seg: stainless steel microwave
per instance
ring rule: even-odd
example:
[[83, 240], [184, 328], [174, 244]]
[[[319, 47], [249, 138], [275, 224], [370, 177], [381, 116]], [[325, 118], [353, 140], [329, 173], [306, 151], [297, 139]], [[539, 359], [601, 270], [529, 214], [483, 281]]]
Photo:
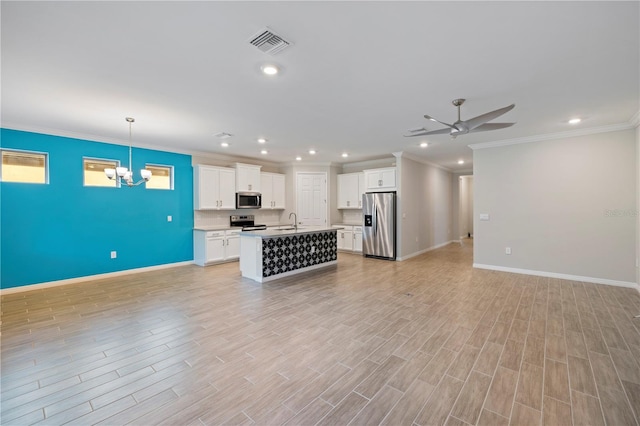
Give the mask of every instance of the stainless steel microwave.
[[236, 192], [236, 209], [257, 209], [261, 208], [261, 194], [257, 192]]

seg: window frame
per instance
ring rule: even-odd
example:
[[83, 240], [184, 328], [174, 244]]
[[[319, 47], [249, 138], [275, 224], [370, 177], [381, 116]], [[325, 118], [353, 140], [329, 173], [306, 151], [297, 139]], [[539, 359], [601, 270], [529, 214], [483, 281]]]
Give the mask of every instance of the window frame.
[[85, 161], [87, 160], [91, 161], [114, 162], [116, 163], [115, 167], [120, 167], [120, 160], [103, 158], [96, 157], [82, 156], [82, 172], [83, 188], [91, 188], [89, 187], [97, 188], [120, 188], [121, 184], [120, 179], [115, 179], [116, 186], [92, 185], [88, 185], [84, 182], [86, 181], [85, 176]]
[[[145, 163], [145, 169], [148, 169], [149, 167], [164, 168], [169, 169], [170, 176], [169, 177], [169, 188], [155, 188], [151, 187], [151, 188], [147, 187], [147, 183], [145, 183], [145, 189], [152, 190], [174, 190], [174, 185], [175, 167], [171, 165], [152, 163]], [[153, 180], [153, 173], [151, 178]]]
[[[8, 148], [0, 148], [0, 182], [7, 183], [33, 184], [46, 185], [50, 183], [49, 173], [50, 169], [49, 164], [49, 154], [48, 152]], [[27, 154], [41, 155], [44, 156], [44, 182], [37, 182], [15, 181], [8, 181], [4, 180], [3, 175], [3, 164], [4, 152], [9, 152]]]

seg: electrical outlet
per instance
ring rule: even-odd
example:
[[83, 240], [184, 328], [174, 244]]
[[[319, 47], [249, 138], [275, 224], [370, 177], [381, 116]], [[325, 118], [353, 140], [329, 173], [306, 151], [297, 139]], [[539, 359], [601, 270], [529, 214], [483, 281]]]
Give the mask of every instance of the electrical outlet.
[[113, 259], [117, 258], [117, 252], [115, 251], [111, 251], [110, 254], [111, 259]]
[[172, 217], [173, 216], [169, 215], [167, 217], [167, 222], [172, 222]]
[[510, 247], [506, 247], [505, 250], [505, 254], [507, 255], [511, 255], [512, 253], [512, 251]]

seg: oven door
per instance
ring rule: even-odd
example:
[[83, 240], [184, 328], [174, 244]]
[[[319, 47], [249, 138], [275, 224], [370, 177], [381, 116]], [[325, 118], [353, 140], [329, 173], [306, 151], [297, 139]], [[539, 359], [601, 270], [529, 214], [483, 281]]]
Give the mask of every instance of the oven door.
[[237, 192], [236, 195], [236, 209], [257, 209], [261, 208], [261, 194], [256, 192]]

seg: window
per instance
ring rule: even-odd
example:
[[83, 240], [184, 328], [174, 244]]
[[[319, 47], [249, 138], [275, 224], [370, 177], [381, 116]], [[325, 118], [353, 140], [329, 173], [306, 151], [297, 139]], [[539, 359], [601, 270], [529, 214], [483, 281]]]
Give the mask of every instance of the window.
[[114, 169], [119, 166], [119, 161], [115, 160], [111, 160], [90, 158], [83, 158], [83, 177], [84, 186], [116, 187], [118, 186], [118, 181], [108, 179], [105, 174], [104, 169], [108, 168], [112, 168]]
[[14, 182], [37, 183], [45, 184], [48, 183], [48, 155], [44, 153], [24, 151], [5, 150], [1, 150], [2, 156], [2, 164], [0, 168], [0, 179], [5, 182]]
[[147, 189], [162, 189], [173, 190], [173, 166], [167, 166], [146, 164], [146, 169], [152, 171], [152, 176], [150, 180], [145, 184]]

